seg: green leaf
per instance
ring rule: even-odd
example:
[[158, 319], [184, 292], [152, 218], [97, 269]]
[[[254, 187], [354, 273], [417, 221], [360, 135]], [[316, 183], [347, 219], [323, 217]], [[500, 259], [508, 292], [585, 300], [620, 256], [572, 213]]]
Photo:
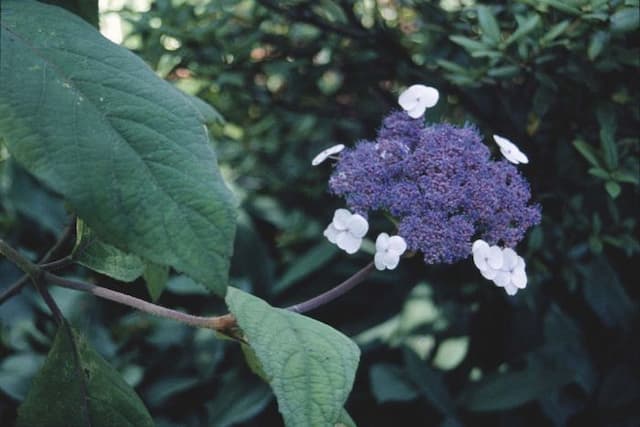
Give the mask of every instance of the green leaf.
[[572, 6], [566, 3], [566, 1], [556, 0], [539, 0], [540, 3], [546, 4], [564, 12], [574, 15], [580, 15], [581, 11], [575, 7]]
[[638, 185], [640, 182], [638, 175], [631, 172], [626, 171], [622, 170], [618, 170], [611, 173], [611, 178], [619, 182], [623, 182]]
[[190, 103], [199, 113], [199, 118], [203, 124], [224, 123], [225, 121], [221, 114], [215, 109], [210, 105], [198, 97], [194, 96], [181, 92]]
[[612, 199], [615, 199], [620, 195], [621, 191], [621, 187], [617, 182], [613, 181], [607, 181], [605, 184], [605, 188], [607, 192]]
[[151, 297], [152, 301], [157, 301], [164, 290], [167, 284], [169, 277], [169, 267], [148, 262], [146, 262], [143, 276], [145, 281], [148, 292]]
[[141, 400], [114, 369], [81, 338], [77, 337], [66, 323], [59, 327], [52, 347], [42, 368], [35, 378], [24, 403], [18, 409], [17, 427], [57, 427], [61, 426], [74, 427], [130, 427], [153, 426], [153, 422]]
[[493, 14], [490, 8], [486, 6], [479, 6], [477, 8], [479, 24], [482, 31], [483, 35], [485, 35], [492, 41], [494, 45], [500, 42], [501, 36], [500, 29], [498, 23]]
[[525, 20], [524, 22], [520, 23], [516, 31], [507, 39], [506, 44], [509, 45], [519, 40], [528, 34], [536, 28], [541, 21], [539, 15], [535, 14]]
[[31, 1], [2, 1], [1, 39], [0, 130], [12, 155], [33, 174], [65, 197], [77, 213], [104, 242], [159, 264], [168, 265], [187, 274], [220, 295], [224, 295], [235, 227], [234, 201], [216, 166], [216, 158], [198, 112], [179, 91], [157, 77], [146, 64], [127, 50], [108, 41], [84, 21], [62, 9]]
[[588, 173], [599, 178], [607, 180], [611, 178], [609, 172], [601, 168], [597, 168], [593, 167], [595, 168], [589, 168]]
[[574, 146], [587, 161], [592, 165], [599, 168], [600, 164], [595, 151], [585, 140], [578, 139], [573, 142]]
[[571, 22], [570, 20], [564, 20], [559, 23], [554, 25], [549, 30], [540, 40], [541, 44], [545, 45], [551, 42], [556, 38], [562, 34], [569, 26]]
[[271, 307], [263, 300], [234, 288], [230, 287], [226, 299], [229, 310], [233, 313], [249, 344], [253, 350], [277, 398], [279, 409], [288, 427], [298, 426], [333, 425], [339, 418], [344, 404], [352, 387], [359, 358], [359, 349], [351, 340], [329, 326], [310, 318], [282, 309]]
[[74, 261], [95, 271], [123, 282], [132, 282], [143, 274], [145, 266], [143, 260], [139, 257], [135, 255], [126, 253], [111, 245], [107, 244], [100, 240], [82, 220], [78, 219], [76, 223], [76, 244], [73, 250], [72, 257]]
[[587, 55], [591, 61], [595, 60], [598, 57], [605, 47], [609, 40], [609, 33], [602, 31], [598, 31], [592, 35], [587, 51]]
[[207, 405], [207, 412], [210, 426], [223, 427], [235, 425], [251, 419], [261, 412], [273, 398], [273, 394], [267, 384], [254, 377], [249, 378], [240, 374], [238, 370], [234, 369], [224, 375], [218, 389], [222, 391], [214, 394], [214, 396]]
[[614, 13], [610, 18], [610, 27], [612, 31], [617, 32], [629, 32], [637, 30], [640, 26], [640, 9], [636, 7], [626, 7], [628, 8], [623, 8]]
[[512, 65], [509, 65], [490, 69], [486, 74], [492, 77], [504, 78], [513, 77], [519, 74], [520, 68], [519, 66]]
[[0, 366], [0, 389], [5, 393], [14, 399], [21, 401], [25, 399], [32, 379], [40, 368], [44, 360], [43, 356], [34, 353], [24, 352], [4, 357]]
[[377, 402], [382, 403], [390, 401], [407, 401], [414, 400], [419, 395], [416, 387], [411, 381], [404, 370], [398, 366], [384, 363], [379, 363], [372, 366], [369, 373], [369, 377], [371, 386], [371, 390]]
[[575, 373], [563, 367], [555, 366], [547, 366], [536, 364], [524, 370], [490, 375], [465, 389], [460, 398], [461, 405], [470, 411], [499, 411], [514, 408], [530, 401], [545, 397], [549, 393], [571, 382], [575, 378]]
[[615, 140], [615, 135], [617, 127], [617, 121], [612, 107], [608, 105], [604, 106], [601, 106], [596, 109], [596, 115], [600, 128], [600, 140], [605, 163], [610, 171], [618, 167], [618, 155]]
[[592, 261], [585, 265], [579, 265], [576, 267], [583, 279], [583, 284], [582, 288], [585, 299], [591, 308], [605, 325], [610, 328], [623, 328], [629, 325], [632, 318], [638, 313], [634, 302], [629, 296], [617, 272], [605, 256], [599, 256]]
[[342, 409], [340, 416], [337, 421], [333, 427], [357, 427], [357, 425], [345, 409]]
[[454, 35], [449, 37], [451, 41], [465, 48], [470, 52], [480, 50], [484, 51], [485, 50], [489, 50], [490, 46], [478, 41], [471, 39], [467, 37]]
[[444, 414], [455, 414], [454, 404], [446, 387], [442, 380], [442, 377], [429, 366], [427, 361], [422, 360], [413, 350], [405, 349], [403, 353], [406, 369], [411, 379], [418, 387], [422, 395]]
[[81, 17], [96, 28], [99, 28], [99, 9], [98, 0], [40, 0], [42, 2], [61, 7]]
[[293, 284], [317, 270], [328, 263], [339, 251], [335, 245], [326, 242], [322, 242], [301, 255], [285, 273], [282, 277], [275, 285], [272, 290], [272, 294], [279, 294], [288, 288]]

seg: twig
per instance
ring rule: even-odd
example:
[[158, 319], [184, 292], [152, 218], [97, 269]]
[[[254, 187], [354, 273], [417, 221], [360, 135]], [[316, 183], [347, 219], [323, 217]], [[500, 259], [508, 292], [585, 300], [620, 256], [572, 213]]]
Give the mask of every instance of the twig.
[[301, 303], [287, 307], [286, 309], [298, 313], [305, 313], [315, 309], [327, 303], [332, 301], [341, 296], [362, 282], [373, 269], [375, 263], [371, 262], [370, 263], [343, 282], [331, 289], [319, 295]]
[[[73, 216], [69, 225], [65, 229], [62, 235], [57, 241], [45, 254], [40, 260], [38, 264], [45, 264], [63, 247], [66, 242], [72, 238], [75, 231], [76, 216]], [[7, 300], [20, 293], [29, 280], [29, 276], [26, 274], [8, 287], [0, 296], [0, 306]], [[59, 268], [58, 266], [53, 268]]]
[[60, 325], [64, 322], [64, 318], [59, 308], [45, 287], [42, 282], [43, 271], [35, 264], [31, 262], [17, 251], [1, 239], [0, 240], [0, 253], [26, 273], [27, 277], [30, 278], [36, 288], [52, 312], [57, 323]]

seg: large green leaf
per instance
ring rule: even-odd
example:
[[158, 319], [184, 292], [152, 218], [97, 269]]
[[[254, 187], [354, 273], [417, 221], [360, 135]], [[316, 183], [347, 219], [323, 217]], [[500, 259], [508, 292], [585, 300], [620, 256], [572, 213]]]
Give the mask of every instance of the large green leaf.
[[329, 326], [310, 318], [282, 309], [272, 307], [259, 298], [230, 287], [226, 299], [229, 309], [235, 316], [275, 393], [280, 410], [287, 426], [333, 426], [340, 418], [345, 400], [351, 390], [359, 358], [359, 349], [351, 340]]
[[43, 366], [33, 382], [32, 387], [18, 412], [17, 427], [57, 427], [61, 426], [74, 427], [132, 427], [153, 426], [153, 422], [141, 400], [114, 369], [82, 339], [76, 336], [67, 324], [63, 324], [58, 330], [53, 345]]
[[233, 199], [216, 166], [216, 156], [209, 142], [202, 115], [184, 95], [158, 77], [138, 58], [127, 50], [108, 41], [86, 22], [62, 9], [30, 1], [2, 1], [0, 72], [0, 130], [12, 155], [31, 172], [67, 199], [77, 213], [102, 240], [124, 251], [182, 271], [222, 296], [225, 290], [235, 227], [235, 212]]

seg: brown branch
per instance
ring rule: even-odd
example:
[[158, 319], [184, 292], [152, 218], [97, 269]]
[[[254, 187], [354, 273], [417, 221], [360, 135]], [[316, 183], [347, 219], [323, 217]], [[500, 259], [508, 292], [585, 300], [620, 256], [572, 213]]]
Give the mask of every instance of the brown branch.
[[[76, 217], [73, 216], [69, 225], [65, 229], [62, 235], [56, 242], [45, 254], [39, 261], [38, 264], [42, 264], [47, 265], [47, 262], [73, 237], [75, 230]], [[6, 301], [14, 296], [19, 294], [29, 281], [29, 276], [26, 274], [8, 287], [0, 296], [0, 306]]]

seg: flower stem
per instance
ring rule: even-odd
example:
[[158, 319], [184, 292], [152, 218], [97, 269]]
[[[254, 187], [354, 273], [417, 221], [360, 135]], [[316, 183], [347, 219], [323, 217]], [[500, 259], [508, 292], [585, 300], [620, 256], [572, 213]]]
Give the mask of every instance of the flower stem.
[[341, 296], [362, 282], [366, 277], [374, 268], [374, 263], [372, 261], [353, 275], [335, 287], [321, 294], [306, 301], [288, 307], [285, 309], [298, 313], [306, 313], [332, 301]]

